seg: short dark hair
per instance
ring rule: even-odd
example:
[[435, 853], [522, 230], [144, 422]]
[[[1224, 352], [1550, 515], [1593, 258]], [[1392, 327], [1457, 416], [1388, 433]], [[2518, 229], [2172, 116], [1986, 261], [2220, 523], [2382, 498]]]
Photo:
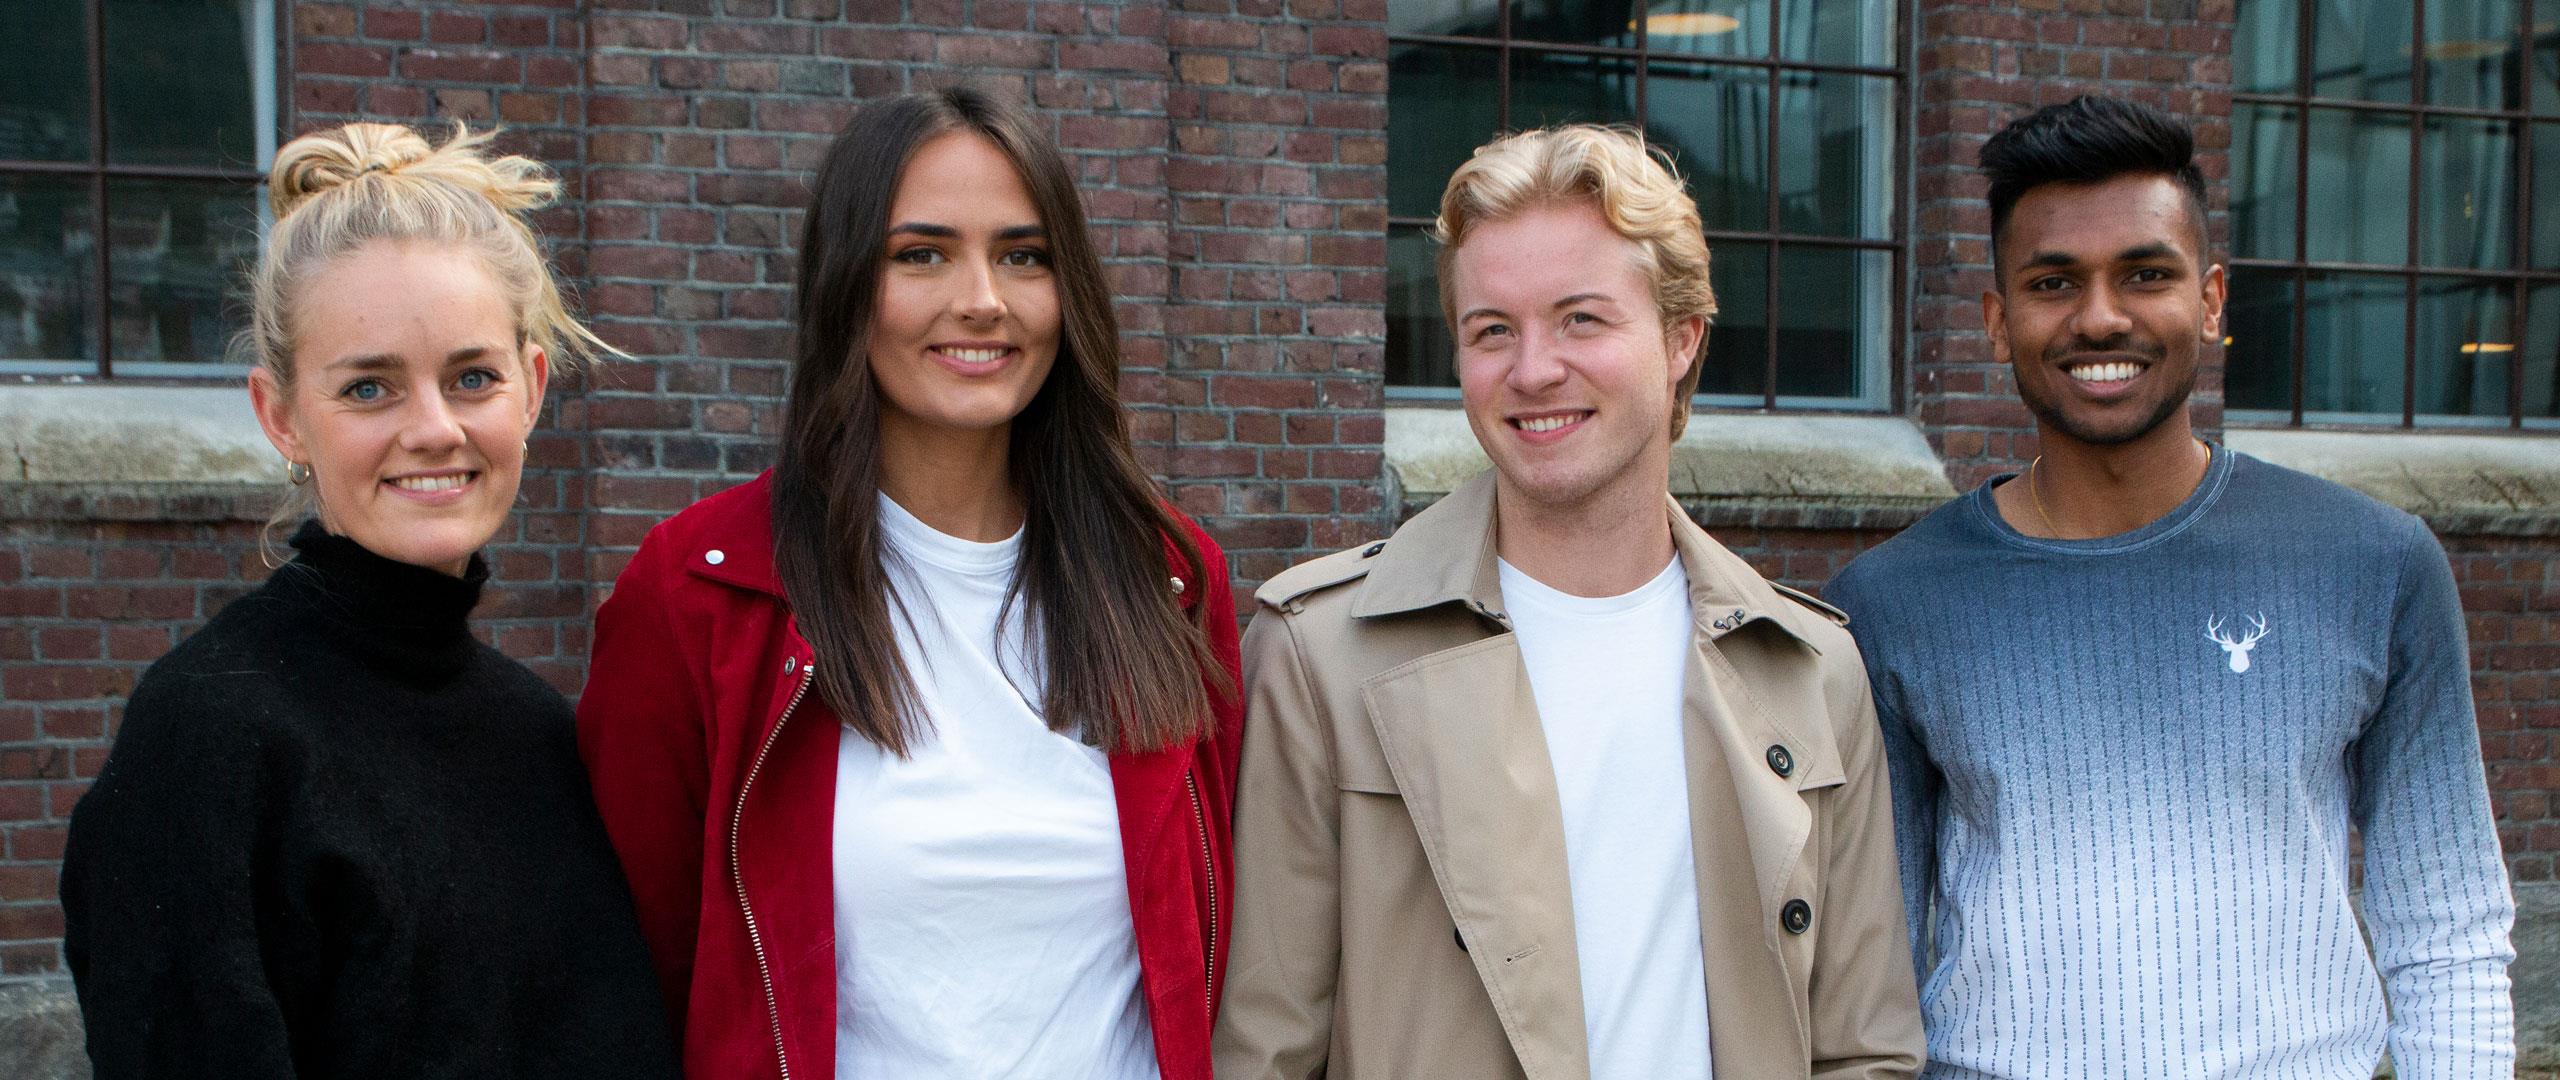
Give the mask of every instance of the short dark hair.
[[1978, 163], [1990, 177], [1991, 241], [1996, 265], [2000, 237], [2015, 205], [2030, 189], [2050, 183], [2095, 183], [2128, 174], [2156, 174], [2170, 177], [2187, 193], [2200, 237], [2206, 228], [2205, 178], [2194, 160], [2194, 134], [2185, 123], [2157, 109], [2134, 101], [2100, 95], [2082, 95], [2060, 104], [2046, 106], [2005, 126], [1982, 146]]

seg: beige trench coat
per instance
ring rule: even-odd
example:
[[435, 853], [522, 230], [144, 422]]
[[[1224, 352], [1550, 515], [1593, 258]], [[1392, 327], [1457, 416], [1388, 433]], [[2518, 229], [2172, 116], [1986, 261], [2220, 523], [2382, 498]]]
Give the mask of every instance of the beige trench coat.
[[[1338, 1080], [1588, 1080], [1588, 1059], [1562, 825], [1550, 759], [1516, 643], [1505, 625], [1493, 544], [1493, 486], [1488, 473], [1411, 520], [1388, 541], [1315, 560], [1268, 581], [1244, 643], [1248, 710], [1235, 829], [1237, 866], [1227, 990], [1213, 1045], [1221, 1080], [1328, 1077]], [[1836, 610], [1769, 584], [1665, 501], [1689, 584], [1695, 646], [1685, 678], [1685, 746], [1714, 1069], [1722, 1079], [1915, 1076], [1924, 1048], [1897, 880], [1886, 773], [1862, 664]]]

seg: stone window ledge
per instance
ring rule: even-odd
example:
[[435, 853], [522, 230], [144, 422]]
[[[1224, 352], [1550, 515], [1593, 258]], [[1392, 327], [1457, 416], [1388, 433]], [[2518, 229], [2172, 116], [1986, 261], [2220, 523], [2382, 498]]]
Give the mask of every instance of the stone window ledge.
[[229, 383], [197, 386], [143, 386], [108, 384], [0, 386], [0, 501], [0, 520], [183, 521], [263, 521], [275, 506], [283, 464], [257, 425], [245, 387]]
[[2266, 461], [2329, 479], [2423, 518], [2439, 535], [2560, 536], [2560, 437], [2526, 434], [2471, 434], [2399, 431], [2371, 432], [2233, 428], [2225, 433], [2226, 445]]
[[[1956, 494], [1920, 429], [1906, 418], [1887, 416], [1781, 415], [1705, 411], [1695, 414], [1673, 449], [1671, 492], [1703, 525], [1814, 529], [1899, 529]], [[1390, 406], [1386, 411], [1384, 455], [1409, 515], [1489, 465], [1460, 409]]]

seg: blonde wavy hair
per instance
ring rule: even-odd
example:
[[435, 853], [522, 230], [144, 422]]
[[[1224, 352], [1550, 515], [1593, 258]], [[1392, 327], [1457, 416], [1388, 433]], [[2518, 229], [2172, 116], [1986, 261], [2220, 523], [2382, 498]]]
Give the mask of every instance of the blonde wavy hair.
[[[480, 260], [513, 310], [520, 343], [545, 351], [555, 372], [573, 370], [580, 360], [602, 354], [623, 355], [572, 317], [525, 215], [558, 199], [560, 184], [541, 163], [519, 155], [492, 156], [483, 150], [497, 131], [473, 132], [460, 122], [440, 145], [405, 125], [357, 123], [301, 136], [279, 149], [268, 178], [268, 198], [276, 218], [249, 282], [250, 321], [234, 342], [235, 357], [268, 371], [282, 390], [294, 385], [295, 302], [304, 284], [331, 262], [375, 240], [448, 244]], [[269, 525], [294, 520], [313, 509], [308, 489], [296, 486]]]
[[[1718, 310], [1710, 280], [1710, 258], [1701, 217], [1669, 158], [1630, 127], [1572, 124], [1511, 134], [1482, 145], [1453, 175], [1444, 190], [1432, 235], [1438, 243], [1437, 270], [1444, 317], [1454, 322], [1451, 269], [1456, 251], [1475, 227], [1555, 202], [1589, 202], [1600, 211], [1612, 230], [1632, 243], [1634, 263], [1648, 279], [1665, 331], [1692, 315], [1711, 325]], [[1678, 384], [1670, 425], [1673, 438], [1684, 429], [1690, 412], [1685, 406], [1700, 377], [1706, 347], [1703, 335]]]

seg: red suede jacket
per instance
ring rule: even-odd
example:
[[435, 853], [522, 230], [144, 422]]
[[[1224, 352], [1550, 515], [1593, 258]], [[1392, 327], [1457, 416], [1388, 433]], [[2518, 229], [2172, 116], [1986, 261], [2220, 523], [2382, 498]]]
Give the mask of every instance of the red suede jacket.
[[[811, 648], [795, 629], [774, 568], [769, 475], [703, 500], [652, 530], [597, 615], [589, 679], [578, 707], [578, 735], [598, 806], [628, 877], [690, 1076], [704, 1080], [829, 1080], [834, 1074], [836, 1015], [831, 826], [840, 724], [810, 684]], [[1216, 690], [1217, 737], [1152, 753], [1110, 755], [1144, 992], [1162, 1074], [1168, 1080], [1210, 1080], [1209, 1037], [1221, 985], [1231, 865], [1229, 823], [1242, 698]], [[1203, 677], [1232, 688], [1239, 664], [1233, 600], [1222, 552], [1186, 520], [1207, 564], [1206, 580], [1181, 583], [1183, 604], [1204, 616], [1222, 670]]]

